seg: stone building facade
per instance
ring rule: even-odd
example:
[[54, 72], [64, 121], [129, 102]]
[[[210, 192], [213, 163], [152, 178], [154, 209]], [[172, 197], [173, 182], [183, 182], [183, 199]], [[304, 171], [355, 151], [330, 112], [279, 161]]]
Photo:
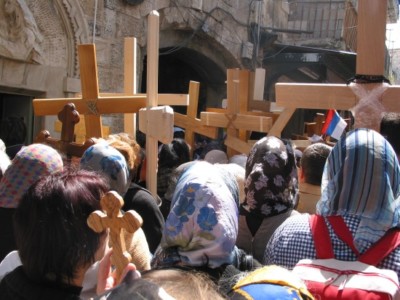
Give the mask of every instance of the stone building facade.
[[[30, 137], [35, 136], [39, 129], [45, 128], [53, 131], [55, 117], [37, 118], [33, 117], [31, 102], [33, 98], [48, 98], [69, 97], [80, 91], [77, 45], [95, 42], [99, 75], [99, 84], [101, 92], [121, 92], [123, 88], [123, 51], [124, 37], [136, 37], [138, 42], [138, 66], [139, 90], [145, 92], [147, 17], [152, 10], [158, 10], [160, 18], [159, 92], [187, 93], [189, 80], [199, 81], [201, 85], [199, 111], [209, 106], [218, 107], [226, 94], [226, 68], [242, 68], [253, 69], [257, 67], [269, 68], [269, 62], [293, 47], [320, 47], [343, 50], [347, 47], [342, 42], [345, 5], [349, 1], [239, 0], [81, 0], [0, 0], [0, 114], [2, 118], [11, 114], [19, 114], [25, 117], [30, 129]], [[271, 72], [265, 93], [265, 100], [273, 100], [273, 84], [280, 80], [296, 81], [302, 77], [290, 77], [292, 71], [288, 69], [287, 74]], [[105, 125], [111, 126], [113, 132], [122, 131], [121, 117], [117, 115], [104, 118]], [[320, 66], [313, 71], [325, 73], [324, 80], [343, 81], [342, 77], [330, 71], [329, 66], [321, 70]], [[292, 72], [308, 78], [310, 72]], [[304, 59], [304, 51], [299, 53], [299, 60]], [[316, 80], [322, 80], [317, 73]], [[278, 67], [271, 66], [271, 71]]]

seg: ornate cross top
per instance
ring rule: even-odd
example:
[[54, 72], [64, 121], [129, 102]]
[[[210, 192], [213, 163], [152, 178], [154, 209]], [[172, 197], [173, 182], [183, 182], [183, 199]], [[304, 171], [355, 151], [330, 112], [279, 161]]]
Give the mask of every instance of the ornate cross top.
[[130, 254], [126, 251], [126, 247], [124, 235], [124, 230], [132, 234], [139, 228], [140, 228], [143, 222], [139, 214], [132, 210], [126, 212], [122, 215], [121, 208], [124, 203], [122, 198], [116, 191], [110, 191], [103, 196], [100, 202], [101, 207], [103, 211], [96, 211], [91, 214], [88, 219], [87, 222], [90, 228], [99, 233], [107, 229], [110, 229], [110, 235], [111, 245], [113, 249], [113, 253], [111, 257], [112, 264], [116, 267], [117, 276], [117, 280], [119, 283], [123, 271], [126, 266], [132, 259]]
[[49, 144], [54, 148], [63, 153], [69, 158], [73, 156], [77, 157], [81, 157], [84, 151], [88, 148], [95, 143], [93, 139], [87, 139], [84, 144], [74, 143], [74, 128], [76, 124], [80, 121], [80, 116], [73, 103], [67, 103], [64, 107], [62, 111], [59, 112], [58, 117], [62, 124], [61, 135], [61, 139], [59, 140], [51, 137], [49, 131], [45, 130], [41, 131], [36, 138], [36, 142], [41, 143]]

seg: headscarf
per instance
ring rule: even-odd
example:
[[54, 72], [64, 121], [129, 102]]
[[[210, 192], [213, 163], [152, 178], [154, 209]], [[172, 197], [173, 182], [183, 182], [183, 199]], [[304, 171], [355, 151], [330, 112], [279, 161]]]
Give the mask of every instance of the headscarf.
[[396, 154], [389, 142], [384, 139], [379, 133], [369, 129], [356, 129], [340, 139], [333, 148], [326, 162], [322, 178], [321, 191], [321, 198], [316, 207], [317, 214], [325, 216], [336, 215], [354, 215], [360, 217], [360, 223], [354, 235], [354, 243], [359, 250], [382, 237], [389, 228], [399, 227], [400, 221], [400, 168]]
[[156, 252], [156, 256], [153, 262], [153, 266], [170, 266], [176, 264], [190, 266], [207, 266], [211, 268], [217, 268], [224, 264], [231, 264], [234, 256], [234, 249], [238, 231], [238, 207], [228, 185], [237, 187], [236, 183], [227, 184], [224, 180], [234, 180], [233, 177], [224, 178], [216, 167], [206, 162], [199, 162], [189, 167], [179, 178], [171, 204], [171, 210], [166, 220], [160, 249]]
[[249, 154], [246, 164], [245, 200], [242, 206], [241, 213], [246, 215], [249, 213], [264, 217], [268, 217], [278, 215], [296, 207], [298, 200], [298, 187], [297, 172], [293, 148], [290, 143], [273, 136], [269, 136], [261, 139], [255, 143]]
[[11, 208], [16, 208], [23, 195], [33, 183], [37, 181], [41, 176], [45, 176], [62, 170], [63, 166], [62, 157], [56, 150], [49, 146], [42, 144], [33, 144], [23, 147], [16, 155], [7, 169], [0, 183], [0, 207]]
[[130, 184], [130, 177], [129, 168], [123, 155], [116, 149], [105, 142], [100, 142], [88, 148], [84, 153], [80, 161], [80, 168], [92, 171], [99, 172], [107, 178], [111, 189], [117, 192], [122, 196], [124, 196], [128, 189]]

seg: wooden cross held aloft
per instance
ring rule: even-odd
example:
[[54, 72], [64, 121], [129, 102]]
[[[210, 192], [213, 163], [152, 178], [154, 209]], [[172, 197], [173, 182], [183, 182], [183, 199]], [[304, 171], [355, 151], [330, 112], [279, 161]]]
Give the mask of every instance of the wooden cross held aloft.
[[227, 136], [224, 143], [228, 146], [228, 158], [237, 153], [243, 153], [247, 154], [250, 151], [251, 147], [245, 140], [239, 138], [240, 135], [239, 130], [250, 131], [268, 132], [272, 125], [273, 120], [272, 117], [258, 116], [248, 113], [247, 109], [249, 100], [249, 82], [250, 74], [248, 70], [228, 69], [227, 72], [227, 109], [220, 112], [201, 112], [201, 120], [204, 125], [223, 128], [227, 128]]
[[95, 211], [91, 213], [87, 221], [89, 227], [94, 231], [99, 233], [107, 229], [110, 229], [110, 239], [113, 250], [111, 258], [112, 264], [116, 267], [117, 281], [118, 283], [120, 281], [122, 273], [127, 264], [131, 262], [131, 255], [126, 251], [126, 247], [123, 229], [124, 230], [132, 234], [141, 227], [143, 221], [140, 215], [133, 210], [128, 211], [122, 214], [121, 209], [124, 203], [122, 198], [116, 191], [110, 191], [104, 195], [100, 201], [100, 204], [103, 211]]
[[[379, 131], [382, 111], [400, 112], [400, 86], [393, 86], [385, 87], [382, 83], [354, 84], [349, 85], [341, 84], [315, 84], [293, 83], [276, 83], [276, 103], [286, 108], [280, 116], [268, 135], [275, 135], [279, 136], [289, 120], [297, 108], [324, 109], [355, 110], [355, 127], [368, 127]], [[356, 75], [377, 76], [384, 76], [385, 64], [385, 45], [387, 0], [380, 1], [372, 0], [358, 0], [357, 48]], [[369, 100], [371, 96], [375, 98]]]
[[[33, 105], [35, 116], [57, 115], [67, 103], [74, 103], [78, 111], [85, 116], [86, 138], [99, 137], [104, 137], [102, 128], [101, 115], [118, 113], [131, 114], [136, 113], [142, 108], [146, 107], [147, 94], [131, 94], [136, 91], [132, 81], [135, 80], [135, 67], [129, 67], [129, 62], [133, 60], [128, 58], [125, 68], [125, 92], [121, 94], [109, 93], [100, 94], [99, 89], [95, 44], [78, 45], [82, 96], [79, 97], [47, 99], [33, 99]], [[183, 105], [188, 105], [189, 100], [189, 96], [184, 94], [160, 94], [158, 104]], [[126, 51], [133, 51], [133, 46], [126, 45]], [[126, 40], [125, 44], [134, 43], [134, 41]], [[127, 53], [126, 56], [130, 57], [133, 53]], [[126, 122], [133, 122], [131, 118]]]
[[85, 150], [95, 143], [93, 139], [87, 139], [84, 144], [74, 143], [74, 128], [76, 124], [80, 121], [80, 116], [73, 103], [67, 103], [64, 107], [62, 111], [59, 112], [58, 117], [62, 125], [61, 130], [61, 139], [59, 140], [51, 137], [50, 133], [46, 130], [41, 131], [36, 138], [35, 142], [49, 144], [54, 148], [65, 154], [69, 157], [75, 156], [76, 157], [81, 157]]
[[146, 109], [139, 110], [139, 129], [146, 134], [146, 159], [147, 163], [146, 170], [146, 181], [147, 187], [155, 198], [157, 195], [157, 179], [158, 149], [158, 141], [165, 143], [170, 143], [173, 139], [173, 134], [174, 116], [172, 108], [168, 106], [158, 107], [158, 70], [159, 48], [159, 15], [157, 11], [151, 11], [148, 17], [147, 61], [147, 98]]

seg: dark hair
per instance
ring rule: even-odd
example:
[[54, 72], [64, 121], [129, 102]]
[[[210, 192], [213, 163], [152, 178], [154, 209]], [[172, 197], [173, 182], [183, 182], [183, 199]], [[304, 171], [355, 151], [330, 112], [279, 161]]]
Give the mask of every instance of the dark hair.
[[82, 170], [64, 170], [64, 171], [44, 177], [32, 185], [22, 199], [14, 214], [14, 227], [17, 246], [24, 270], [28, 277], [36, 281], [72, 282], [79, 267], [88, 266], [94, 262], [96, 252], [100, 247], [104, 233], [96, 233], [87, 226], [87, 218], [93, 211], [101, 209], [99, 199], [109, 190], [106, 181], [93, 172]]
[[400, 113], [384, 113], [380, 126], [380, 132], [383, 137], [390, 143], [398, 156], [400, 153]]
[[178, 138], [174, 138], [171, 143], [161, 145], [158, 157], [159, 159], [159, 168], [174, 168], [186, 162], [190, 161], [190, 150], [188, 145], [184, 139]]
[[304, 176], [305, 182], [314, 185], [321, 185], [322, 176], [324, 168], [325, 163], [331, 151], [331, 147], [323, 143], [316, 143], [306, 147], [302, 154], [300, 161], [300, 165], [302, 169]]
[[4, 142], [7, 147], [14, 145], [20, 144], [24, 144], [26, 139], [27, 131], [26, 125], [23, 117], [15, 116], [11, 116], [1, 121], [0, 130], [0, 137]]

